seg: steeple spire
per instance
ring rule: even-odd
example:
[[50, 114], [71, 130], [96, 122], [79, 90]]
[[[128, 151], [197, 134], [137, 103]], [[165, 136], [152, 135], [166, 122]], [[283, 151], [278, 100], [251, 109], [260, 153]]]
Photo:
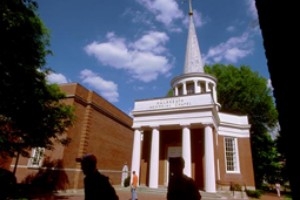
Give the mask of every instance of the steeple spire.
[[191, 0], [187, 0], [189, 1], [189, 25], [187, 42], [185, 59], [184, 72], [184, 74], [196, 72], [204, 73], [203, 65], [204, 66], [202, 59], [197, 37], [193, 20], [193, 13]]
[[217, 111], [219, 108], [219, 104], [217, 100], [216, 82], [216, 78], [204, 72], [204, 65], [202, 61], [200, 50], [197, 37], [193, 20], [193, 12], [192, 7], [191, 0], [187, 0], [189, 1], [189, 25], [187, 42], [185, 59], [184, 72], [183, 74], [176, 77], [172, 79], [171, 84], [173, 91], [174, 96], [196, 95], [200, 95], [199, 98], [203, 94], [211, 93], [212, 101], [215, 103]]

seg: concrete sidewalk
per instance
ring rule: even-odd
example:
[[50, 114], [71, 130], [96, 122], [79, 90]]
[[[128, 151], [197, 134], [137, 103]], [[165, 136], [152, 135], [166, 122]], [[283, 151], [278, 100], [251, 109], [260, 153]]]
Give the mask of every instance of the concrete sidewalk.
[[[158, 194], [154, 194], [138, 193], [138, 199], [141, 200], [166, 200], [166, 199], [165, 195]], [[84, 196], [82, 195], [71, 195], [67, 196], [57, 196], [53, 199], [57, 199], [80, 200], [84, 200]], [[131, 193], [128, 191], [117, 191], [119, 198], [119, 200], [131, 200]]]
[[[74, 190], [72, 191], [62, 192], [56, 193], [54, 197], [47, 199], [46, 198], [42, 200], [54, 200], [58, 199], [71, 200], [84, 200], [84, 195], [83, 190], [79, 190], [75, 191]], [[138, 196], [138, 199], [141, 200], [166, 200], [166, 193], [162, 192], [155, 192], [139, 191], [137, 192]], [[131, 195], [130, 188], [123, 188], [115, 187], [116, 189], [116, 191], [119, 197], [119, 200], [131, 200]]]
[[[166, 188], [152, 189], [145, 187], [141, 187], [139, 188], [138, 189], [138, 200], [166, 200], [166, 196], [167, 190]], [[246, 195], [242, 194], [232, 196], [230, 192], [207, 193], [201, 191], [202, 199], [200, 200], [254, 200], [258, 200], [254, 198], [248, 198]], [[84, 194], [83, 190], [70, 190], [68, 191], [63, 191], [59, 192], [52, 196], [35, 199], [36, 200], [84, 200]], [[130, 188], [128, 187], [114, 186], [119, 197], [119, 200], [131, 200], [131, 195]], [[262, 195], [259, 200], [273, 200], [284, 199], [283, 197], [279, 198], [275, 193], [267, 193], [263, 195]]]
[[[140, 186], [137, 191], [138, 197], [139, 200], [166, 200], [167, 188], [165, 187], [163, 188], [153, 189], [146, 187]], [[202, 196], [202, 200], [220, 200], [229, 199], [242, 200], [240, 199], [248, 200], [248, 197], [245, 195], [241, 195], [233, 197], [232, 197], [230, 192], [216, 193], [212, 193], [200, 192]], [[54, 199], [59, 199], [78, 200], [84, 200], [84, 195], [83, 190], [71, 190], [69, 191], [63, 191], [56, 194]], [[130, 187], [128, 187], [114, 186], [119, 197], [119, 200], [131, 200], [131, 196]], [[48, 199], [51, 200], [53, 199]]]

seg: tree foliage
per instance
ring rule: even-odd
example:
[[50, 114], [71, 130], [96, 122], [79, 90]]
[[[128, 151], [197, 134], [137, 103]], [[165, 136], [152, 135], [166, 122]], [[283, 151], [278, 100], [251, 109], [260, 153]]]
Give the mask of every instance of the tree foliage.
[[63, 134], [67, 127], [71, 125], [74, 117], [72, 107], [64, 104], [61, 100], [65, 97], [57, 85], [51, 85], [47, 83], [46, 76], [50, 69], [43, 68], [46, 64], [45, 57], [52, 52], [48, 49], [49, 43], [49, 34], [47, 29], [37, 14], [37, 3], [30, 0], [1, 0], [0, 7], [1, 20], [0, 29], [1, 34], [0, 41], [0, 134], [0, 154], [13, 156], [19, 153], [26, 156], [29, 149], [33, 147], [44, 147], [48, 149], [52, 148], [55, 141], [65, 144], [70, 140]]
[[270, 131], [276, 127], [278, 123], [278, 115], [272, 95], [272, 92], [267, 83], [267, 79], [254, 72], [247, 66], [236, 67], [232, 65], [225, 65], [218, 64], [211, 66], [206, 66], [204, 71], [216, 77], [218, 81], [217, 86], [218, 100], [221, 105], [221, 111], [241, 115], [247, 115], [251, 126], [250, 130], [252, 151], [255, 179], [256, 185], [258, 188], [262, 186], [263, 181], [268, 181], [273, 182], [274, 178], [281, 166], [279, 163], [278, 152], [274, 140], [271, 138]]

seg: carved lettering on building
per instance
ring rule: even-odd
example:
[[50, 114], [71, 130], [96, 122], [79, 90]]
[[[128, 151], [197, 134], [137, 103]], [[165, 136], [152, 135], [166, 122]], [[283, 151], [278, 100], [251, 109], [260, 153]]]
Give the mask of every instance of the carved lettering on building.
[[155, 102], [154, 105], [150, 105], [149, 109], [166, 109], [170, 108], [179, 107], [191, 106], [191, 102], [187, 101], [183, 99], [179, 98], [180, 99], [161, 99]]

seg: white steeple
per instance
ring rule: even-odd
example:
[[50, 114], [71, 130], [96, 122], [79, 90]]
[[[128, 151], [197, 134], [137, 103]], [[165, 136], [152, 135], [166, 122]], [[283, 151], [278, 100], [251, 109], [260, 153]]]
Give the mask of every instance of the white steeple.
[[193, 12], [192, 7], [191, 0], [189, 0], [189, 25], [187, 42], [185, 59], [184, 72], [184, 74], [195, 72], [198, 72], [203, 73], [204, 71], [203, 67], [204, 65], [202, 59], [197, 37], [193, 20]]
[[201, 56], [200, 50], [193, 20], [193, 15], [191, 3], [191, 0], [189, 0], [189, 22], [188, 35], [186, 49], [185, 61], [184, 70], [183, 74], [176, 77], [172, 79], [171, 84], [173, 91], [173, 96], [180, 96], [200, 94], [211, 93], [212, 95], [213, 101], [218, 108], [219, 105], [217, 99], [217, 93], [216, 88], [217, 82], [216, 78], [204, 72], [204, 65]]

